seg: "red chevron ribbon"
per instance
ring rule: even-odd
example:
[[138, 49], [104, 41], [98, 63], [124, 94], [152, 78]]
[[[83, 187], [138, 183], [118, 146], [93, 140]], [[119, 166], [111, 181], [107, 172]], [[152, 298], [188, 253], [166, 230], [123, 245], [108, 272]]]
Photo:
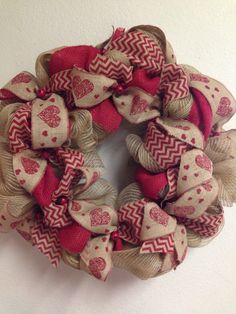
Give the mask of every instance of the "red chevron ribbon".
[[36, 225], [32, 227], [31, 232], [32, 239], [33, 245], [34, 243], [40, 252], [41, 252], [48, 257], [50, 261], [53, 266], [57, 267], [60, 261], [61, 257], [61, 251], [60, 244], [58, 238], [58, 229], [56, 228], [52, 228], [44, 225], [42, 220], [39, 220]]
[[51, 76], [48, 84], [46, 88], [47, 91], [50, 92], [69, 91], [70, 91], [72, 86], [71, 81], [71, 69], [67, 70], [61, 71]]
[[84, 163], [84, 157], [82, 153], [78, 150], [66, 148], [59, 148], [57, 151], [57, 155], [59, 159], [64, 165], [64, 173], [61, 180], [57, 190], [53, 193], [53, 199], [57, 199], [60, 196], [69, 196], [70, 194], [70, 188], [71, 188], [73, 184], [78, 183], [77, 181], [80, 179], [81, 175], [81, 171], [80, 169]]
[[159, 237], [153, 240], [148, 240], [144, 241], [141, 248], [140, 253], [173, 253], [175, 250], [174, 234], [172, 232], [171, 234], [167, 234], [169, 235]]
[[168, 182], [168, 191], [165, 197], [165, 200], [168, 200], [172, 198], [176, 195], [177, 187], [178, 172], [179, 172], [177, 167], [173, 168], [169, 168], [166, 173]]
[[30, 126], [31, 116], [32, 106], [30, 102], [27, 102], [18, 108], [14, 114], [14, 115], [9, 128], [8, 135], [10, 149], [13, 153], [17, 153], [22, 151], [23, 150], [30, 148], [31, 140], [31, 130]]
[[221, 207], [221, 213], [219, 214], [209, 214], [206, 212], [202, 215], [195, 219], [182, 218], [178, 218], [179, 222], [184, 224], [186, 228], [191, 229], [194, 233], [198, 234], [203, 237], [209, 237], [213, 236], [218, 232], [219, 228], [223, 222], [224, 220], [223, 210]]
[[141, 199], [136, 201], [128, 203], [123, 206], [119, 208], [118, 212], [119, 228], [119, 237], [126, 241], [131, 243], [134, 244], [138, 244], [140, 241], [140, 235], [142, 224], [144, 208], [144, 205], [148, 202], [144, 199]]
[[132, 79], [132, 74], [133, 68], [134, 67], [125, 65], [125, 64], [118, 60], [114, 60], [104, 55], [100, 55], [98, 54], [92, 61], [89, 67], [89, 70], [94, 73], [104, 75], [110, 78], [123, 81], [126, 83], [130, 82]]
[[72, 192], [71, 187], [79, 181], [81, 177], [81, 167], [84, 163], [84, 159], [83, 154], [76, 150], [71, 149], [67, 148], [59, 148], [56, 153], [57, 157], [57, 161], [58, 165], [63, 164], [64, 168], [64, 172], [61, 180], [57, 189], [53, 193], [52, 198], [52, 202], [47, 206], [43, 206], [42, 209], [44, 213], [44, 223], [49, 226], [54, 227], [62, 227], [67, 225], [71, 223], [72, 221], [70, 217], [67, 213], [68, 204], [60, 204], [56, 202], [62, 197], [70, 197]]
[[71, 218], [67, 211], [67, 206], [63, 205], [57, 204], [54, 202], [53, 202], [47, 206], [45, 206], [41, 209], [43, 209], [44, 217], [44, 224], [50, 227], [56, 228], [60, 228], [68, 225], [71, 224], [73, 220]]
[[133, 31], [122, 34], [118, 36], [107, 45], [107, 50], [117, 50], [126, 54], [132, 63], [141, 67], [149, 72], [156, 73], [156, 74], [160, 73], [165, 61], [162, 51], [156, 42], [147, 34], [143, 32], [139, 31]]
[[189, 95], [189, 89], [188, 85], [187, 76], [180, 65], [169, 63], [171, 64], [167, 64], [163, 65], [160, 84], [164, 97], [163, 103], [166, 105], [170, 102], [179, 99], [183, 98]]
[[173, 136], [166, 134], [158, 129], [153, 122], [150, 122], [148, 126], [146, 136], [145, 147], [152, 156], [157, 162], [162, 169], [166, 169], [174, 166], [180, 163], [181, 155], [187, 151], [187, 144], [179, 140]]

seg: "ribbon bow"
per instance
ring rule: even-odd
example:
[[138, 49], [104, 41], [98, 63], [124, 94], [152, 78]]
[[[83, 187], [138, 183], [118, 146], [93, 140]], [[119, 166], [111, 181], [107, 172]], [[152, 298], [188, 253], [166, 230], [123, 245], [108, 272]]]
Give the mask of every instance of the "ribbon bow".
[[10, 150], [14, 153], [30, 148], [37, 149], [60, 147], [68, 139], [70, 127], [69, 126], [68, 112], [62, 97], [53, 93], [46, 93], [44, 89], [39, 89], [36, 78], [28, 72], [21, 72], [3, 87], [0, 91], [0, 98], [14, 103], [5, 107], [2, 111], [1, 127], [5, 130], [5, 137], [7, 137], [9, 142]]
[[118, 229], [120, 238], [132, 244], [140, 245], [140, 254], [157, 253], [162, 253], [176, 255], [176, 262], [180, 263], [184, 259], [187, 248], [187, 241], [185, 227], [177, 224], [176, 219], [169, 215], [164, 211], [154, 202], [150, 202], [145, 199], [142, 199], [127, 203], [119, 208], [118, 213], [119, 224]]

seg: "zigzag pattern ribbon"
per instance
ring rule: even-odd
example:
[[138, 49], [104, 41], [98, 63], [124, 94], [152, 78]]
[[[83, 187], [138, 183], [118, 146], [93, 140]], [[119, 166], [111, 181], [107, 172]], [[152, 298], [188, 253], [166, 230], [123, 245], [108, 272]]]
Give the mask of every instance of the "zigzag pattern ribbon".
[[44, 223], [49, 226], [54, 227], [62, 227], [67, 225], [71, 223], [72, 221], [70, 217], [67, 212], [67, 208], [68, 204], [57, 204], [57, 200], [61, 197], [69, 197], [72, 193], [70, 189], [74, 182], [72, 181], [80, 179], [80, 169], [84, 162], [83, 154], [76, 150], [68, 149], [63, 149], [61, 148], [57, 150], [57, 157], [59, 163], [63, 163], [64, 167], [64, 172], [59, 184], [58, 188], [54, 192], [52, 196], [52, 201], [49, 205], [42, 208], [44, 213]]
[[90, 72], [95, 72], [93, 73], [104, 75], [110, 78], [118, 80], [123, 81], [128, 84], [132, 79], [132, 74], [133, 68], [134, 67], [125, 65], [125, 64], [118, 60], [114, 60], [106, 56], [100, 55], [98, 54], [92, 61], [89, 67]]
[[177, 187], [178, 172], [178, 168], [169, 168], [168, 170], [167, 168], [167, 173], [166, 173], [168, 181], [168, 191], [165, 197], [165, 200], [168, 200], [172, 198], [176, 195]]
[[173, 253], [175, 249], [174, 236], [174, 234], [172, 233], [166, 236], [160, 237], [159, 237], [153, 240], [148, 240], [143, 243], [141, 248], [140, 253]]
[[146, 199], [142, 199], [134, 202], [125, 204], [124, 206], [120, 207], [118, 211], [119, 229], [119, 237], [126, 241], [134, 244], [138, 244], [140, 241], [140, 234], [142, 225], [143, 213], [143, 207], [146, 203]]
[[71, 90], [72, 85], [71, 84], [71, 70], [65, 70], [54, 74], [54, 75], [51, 76], [48, 84], [46, 88], [49, 92], [67, 91]]
[[166, 105], [172, 101], [175, 100], [183, 98], [188, 96], [190, 92], [189, 91], [187, 76], [183, 70], [180, 65], [174, 64], [165, 64], [162, 70], [161, 79], [160, 83], [161, 89], [164, 95], [164, 105]]
[[155, 42], [155, 41], [151, 39], [149, 35], [143, 32], [137, 31], [134, 31], [125, 33], [121, 36], [119, 36], [115, 39], [110, 42], [106, 50], [117, 50], [126, 54], [132, 62], [133, 64], [138, 65], [148, 71], [154, 73], [160, 73], [165, 61], [162, 51]]
[[223, 208], [221, 214], [215, 214], [213, 215], [206, 213], [195, 219], [182, 218], [178, 218], [178, 221], [183, 224], [189, 229], [203, 237], [210, 237], [215, 235], [218, 231], [221, 224], [223, 223], [224, 219], [223, 212]]
[[180, 163], [181, 155], [187, 151], [187, 144], [171, 136], [159, 131], [155, 126], [155, 125], [152, 121], [148, 126], [146, 137], [145, 148], [149, 151], [153, 158], [157, 161], [159, 165], [163, 170], [176, 165]]
[[18, 108], [14, 114], [12, 121], [9, 128], [8, 135], [10, 149], [13, 153], [17, 153], [23, 150], [30, 148], [30, 145], [29, 140], [31, 137], [31, 133], [30, 122], [32, 107], [31, 103], [28, 102]]
[[58, 149], [57, 151], [57, 155], [62, 161], [65, 167], [64, 169], [64, 173], [59, 185], [58, 189], [53, 193], [53, 199], [57, 199], [60, 196], [69, 196], [70, 194], [70, 188], [73, 183], [73, 180], [78, 179], [78, 177], [80, 169], [84, 163], [84, 158], [82, 153], [77, 150], [69, 149], [70, 148], [64, 149]]
[[43, 224], [42, 220], [38, 220], [38, 224], [32, 227], [31, 232], [32, 241], [43, 254], [48, 257], [50, 261], [53, 266], [57, 267], [60, 261], [61, 257], [61, 249], [60, 244], [58, 238], [58, 229], [49, 227]]

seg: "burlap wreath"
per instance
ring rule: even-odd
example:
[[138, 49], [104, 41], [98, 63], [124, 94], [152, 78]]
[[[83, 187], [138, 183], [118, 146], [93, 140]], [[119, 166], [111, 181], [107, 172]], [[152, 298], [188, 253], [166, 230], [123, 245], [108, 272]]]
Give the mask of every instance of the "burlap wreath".
[[[222, 127], [236, 112], [236, 104], [234, 98], [222, 84], [189, 66], [177, 64], [172, 48], [159, 28], [151, 26], [138, 26], [126, 31], [122, 28], [116, 29], [108, 40], [96, 47], [87, 46], [62, 47], [40, 54], [36, 62], [36, 77], [27, 72], [22, 72], [9, 81], [0, 91], [0, 133], [1, 137], [0, 164], [0, 231], [5, 232], [14, 229], [23, 237], [49, 258], [52, 265], [57, 266], [61, 259], [70, 266], [83, 270], [104, 281], [113, 266], [123, 268], [143, 279], [157, 276], [177, 267], [185, 258], [188, 247], [195, 247], [207, 244], [220, 232], [224, 224], [223, 205], [230, 206], [236, 201], [236, 130], [224, 131]], [[135, 181], [126, 187], [120, 194], [105, 180], [101, 178], [104, 167], [95, 150], [97, 144], [109, 135], [117, 131], [123, 117], [135, 132], [127, 137], [127, 146], [135, 165]]]

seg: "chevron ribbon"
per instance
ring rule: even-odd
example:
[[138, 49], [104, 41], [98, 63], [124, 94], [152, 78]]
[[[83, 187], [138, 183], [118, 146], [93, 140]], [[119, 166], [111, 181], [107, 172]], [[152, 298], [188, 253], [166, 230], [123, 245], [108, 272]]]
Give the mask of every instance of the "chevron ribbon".
[[53, 194], [53, 199], [57, 199], [60, 196], [69, 196], [70, 194], [70, 190], [71, 186], [76, 182], [74, 181], [79, 179], [81, 174], [80, 169], [82, 166], [84, 162], [84, 158], [82, 153], [77, 150], [73, 149], [65, 148], [60, 148], [57, 150], [57, 154], [64, 165], [64, 173], [57, 189]]
[[30, 148], [31, 130], [30, 126], [30, 122], [32, 107], [30, 102], [28, 102], [18, 108], [14, 114], [14, 115], [9, 128], [8, 135], [10, 149], [13, 153], [17, 153], [23, 150]]
[[166, 134], [157, 129], [154, 123], [152, 121], [148, 126], [146, 135], [145, 148], [152, 156], [157, 162], [162, 169], [166, 169], [173, 166], [178, 165], [181, 159], [181, 155], [187, 151], [187, 144], [179, 140], [172, 136]]
[[153, 240], [148, 240], [144, 241], [140, 250], [140, 253], [173, 253], [175, 250], [174, 234], [172, 232], [171, 234], [164, 236], [159, 237]]
[[220, 226], [223, 222], [224, 221], [223, 208], [221, 214], [209, 214], [205, 213], [202, 215], [195, 219], [182, 218], [178, 218], [179, 222], [184, 224], [186, 228], [187, 228], [198, 234], [203, 237], [210, 237], [215, 235], [218, 231]]
[[71, 224], [73, 220], [71, 218], [68, 214], [67, 210], [67, 206], [62, 205], [58, 204], [52, 202], [52, 203], [47, 206], [44, 206], [43, 208], [44, 218], [43, 220], [44, 224], [50, 227], [59, 228], [66, 226]]
[[47, 91], [52, 92], [66, 91], [70, 91], [72, 86], [71, 83], [71, 70], [65, 70], [54, 74], [54, 75], [51, 76], [48, 84], [46, 88]]
[[44, 213], [44, 223], [49, 226], [54, 227], [61, 227], [69, 225], [72, 221], [69, 215], [68, 217], [67, 210], [68, 204], [58, 204], [57, 201], [60, 197], [70, 197], [72, 192], [71, 188], [74, 184], [78, 183], [81, 174], [80, 169], [84, 162], [84, 158], [82, 153], [77, 150], [66, 148], [59, 148], [56, 153], [58, 160], [58, 164], [64, 164], [64, 172], [61, 180], [58, 187], [54, 192], [52, 196], [52, 202], [47, 206], [43, 206], [42, 209]]
[[168, 191], [165, 197], [165, 200], [168, 200], [172, 198], [176, 195], [177, 187], [178, 171], [179, 173], [178, 168], [169, 168], [166, 173], [168, 182]]
[[171, 64], [167, 64], [163, 65], [163, 67], [161, 75], [161, 79], [160, 83], [161, 89], [164, 95], [164, 99], [163, 101], [164, 105], [166, 105], [172, 101], [186, 97], [190, 94], [188, 85], [187, 76], [180, 65], [169, 63]]
[[156, 73], [160, 73], [165, 61], [162, 51], [155, 41], [147, 34], [143, 32], [139, 31], [133, 31], [131, 32], [127, 32], [111, 41], [106, 48], [109, 50], [117, 50], [126, 54], [129, 58], [132, 63], [141, 67], [149, 72]]
[[133, 68], [132, 66], [128, 66], [121, 62], [122, 61], [112, 59], [109, 57], [102, 55], [98, 54], [92, 61], [89, 67], [90, 72], [95, 72], [93, 73], [104, 75], [110, 78], [123, 81], [128, 84], [132, 79], [132, 74]]
[[144, 205], [148, 202], [144, 199], [141, 199], [136, 201], [128, 203], [123, 206], [119, 208], [118, 212], [119, 228], [119, 236], [124, 240], [133, 244], [138, 244], [140, 241], [140, 234], [142, 225], [143, 215], [143, 209]]
[[53, 266], [57, 267], [60, 261], [61, 257], [61, 251], [60, 244], [58, 238], [58, 229], [56, 228], [52, 228], [44, 225], [42, 221], [43, 220], [39, 220], [36, 225], [32, 227], [31, 232], [32, 239], [33, 245], [34, 243], [40, 252], [41, 252], [48, 257], [50, 261]]

